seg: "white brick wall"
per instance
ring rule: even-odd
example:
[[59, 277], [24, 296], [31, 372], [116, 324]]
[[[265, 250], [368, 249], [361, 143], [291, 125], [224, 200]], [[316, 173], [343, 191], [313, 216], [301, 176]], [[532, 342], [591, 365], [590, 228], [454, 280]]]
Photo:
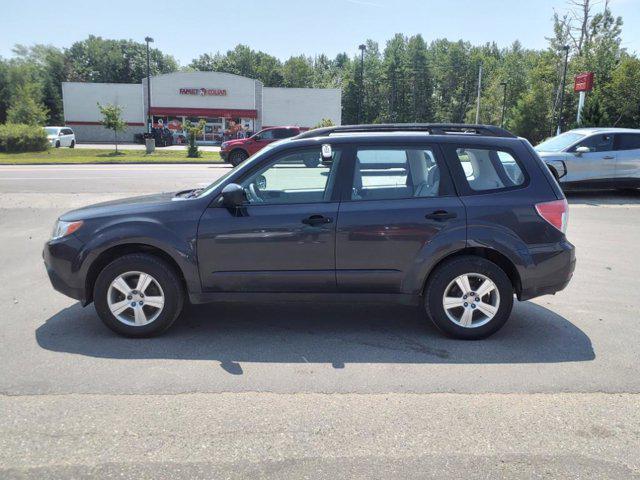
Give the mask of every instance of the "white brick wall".
[[144, 115], [142, 99], [142, 88], [140, 84], [89, 83], [73, 82], [62, 82], [64, 117], [66, 122], [99, 122], [102, 118], [98, 108], [97, 103], [104, 105], [109, 104], [119, 105], [122, 109], [122, 120], [131, 123], [144, 123]]
[[[227, 73], [213, 72], [178, 72], [151, 77], [151, 107], [215, 108], [226, 109], [257, 109], [255, 98], [256, 80]], [[210, 95], [203, 96], [199, 95], [187, 95], [178, 93], [180, 88], [192, 88], [223, 89], [227, 91], [227, 95], [222, 96]], [[146, 106], [146, 77], [142, 82], [144, 93], [144, 101]]]
[[293, 125], [312, 128], [324, 118], [331, 119], [335, 125], [341, 125], [341, 89], [284, 88], [263, 87], [263, 108], [262, 126]]

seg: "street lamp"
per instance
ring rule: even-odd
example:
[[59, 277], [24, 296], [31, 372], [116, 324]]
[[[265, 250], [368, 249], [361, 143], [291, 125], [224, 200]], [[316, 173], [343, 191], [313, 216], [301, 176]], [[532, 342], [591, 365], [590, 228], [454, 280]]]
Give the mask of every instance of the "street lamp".
[[561, 134], [561, 130], [563, 119], [563, 113], [564, 93], [566, 81], [567, 68], [568, 62], [568, 56], [570, 48], [569, 44], [562, 47], [563, 52], [565, 50], [564, 68], [560, 96], [560, 102], [558, 119], [557, 130], [557, 135]]
[[150, 111], [151, 105], [150, 106], [151, 101], [150, 88], [150, 48], [149, 44], [154, 42], [153, 38], [147, 36], [145, 38], [146, 46], [147, 68], [147, 121], [148, 133], [151, 133], [152, 127], [152, 120]]
[[505, 113], [506, 107], [507, 87], [507, 82], [502, 81], [500, 84], [503, 88], [503, 102], [501, 118], [501, 128], [504, 128]]
[[364, 65], [364, 53], [366, 49], [366, 44], [362, 44], [358, 47], [361, 52], [361, 58], [360, 81], [360, 92], [358, 104], [357, 120], [356, 124], [360, 124], [362, 117], [362, 113], [364, 97], [364, 85], [363, 81]]

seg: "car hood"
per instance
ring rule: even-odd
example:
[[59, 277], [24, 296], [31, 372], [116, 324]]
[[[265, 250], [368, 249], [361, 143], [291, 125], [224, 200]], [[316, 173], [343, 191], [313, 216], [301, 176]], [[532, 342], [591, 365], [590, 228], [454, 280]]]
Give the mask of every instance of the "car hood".
[[240, 145], [242, 145], [246, 143], [248, 139], [236, 139], [232, 140], [224, 141], [225, 147], [230, 147]]
[[538, 156], [544, 160], [558, 160], [566, 158], [567, 154], [566, 152], [546, 152], [536, 151], [538, 155]]
[[175, 192], [168, 192], [157, 194], [147, 195], [127, 198], [109, 201], [91, 205], [70, 211], [61, 216], [60, 219], [65, 221], [88, 220], [94, 218], [125, 214], [135, 214], [171, 204], [175, 200], [183, 200], [175, 196]]

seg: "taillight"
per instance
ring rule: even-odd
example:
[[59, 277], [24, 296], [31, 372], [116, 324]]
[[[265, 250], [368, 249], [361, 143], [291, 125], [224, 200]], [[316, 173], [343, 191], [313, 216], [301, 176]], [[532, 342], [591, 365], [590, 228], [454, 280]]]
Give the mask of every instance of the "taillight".
[[535, 206], [537, 212], [542, 218], [562, 232], [566, 233], [568, 218], [568, 203], [565, 199], [547, 202], [537, 203]]

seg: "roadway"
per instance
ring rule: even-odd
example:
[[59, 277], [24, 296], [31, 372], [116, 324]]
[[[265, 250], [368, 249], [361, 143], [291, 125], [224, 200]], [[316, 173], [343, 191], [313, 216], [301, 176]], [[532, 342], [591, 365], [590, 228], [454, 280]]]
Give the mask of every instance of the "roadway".
[[629, 478], [640, 473], [637, 451], [640, 446], [640, 307], [637, 275], [640, 270], [640, 194], [598, 193], [570, 195], [569, 239], [577, 246], [578, 264], [574, 279], [564, 292], [515, 305], [513, 317], [498, 334], [481, 342], [464, 342], [443, 338], [416, 309], [359, 305], [218, 305], [191, 307], [165, 336], [146, 340], [124, 339], [105, 329], [91, 306], [84, 308], [51, 289], [42, 265], [41, 250], [58, 215], [71, 208], [111, 198], [191, 187], [210, 182], [227, 170], [219, 165], [85, 165], [81, 166], [0, 166], [0, 319], [0, 476], [7, 478], [63, 478], [89, 476], [134, 478], [351, 477], [358, 478], [457, 478], [575, 476], [588, 472], [590, 478]]

